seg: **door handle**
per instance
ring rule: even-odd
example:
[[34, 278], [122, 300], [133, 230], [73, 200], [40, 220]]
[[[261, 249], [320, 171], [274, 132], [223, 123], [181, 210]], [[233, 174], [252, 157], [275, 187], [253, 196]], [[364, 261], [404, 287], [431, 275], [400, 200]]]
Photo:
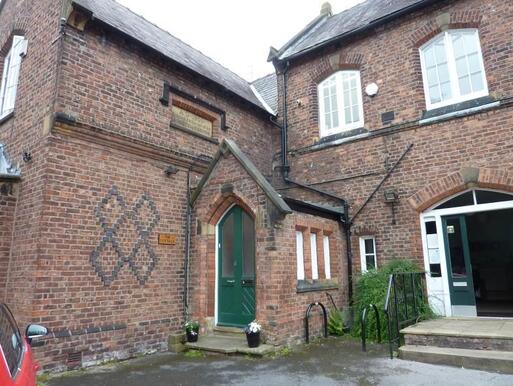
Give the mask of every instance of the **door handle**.
[[244, 279], [246, 280], [242, 280], [241, 283], [243, 285], [252, 285], [254, 284], [254, 280], [250, 279]]
[[235, 280], [227, 280], [226, 282], [231, 284], [235, 283]]

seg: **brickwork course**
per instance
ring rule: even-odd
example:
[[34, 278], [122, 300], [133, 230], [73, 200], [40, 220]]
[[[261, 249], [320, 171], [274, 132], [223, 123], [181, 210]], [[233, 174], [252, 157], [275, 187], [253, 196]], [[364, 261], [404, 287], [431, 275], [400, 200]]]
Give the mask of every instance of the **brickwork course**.
[[[34, 352], [45, 370], [58, 370], [167, 349], [168, 337], [182, 332], [186, 317], [200, 320], [204, 335], [216, 320], [216, 225], [231, 206], [240, 205], [256, 222], [256, 319], [262, 323], [266, 342], [278, 345], [304, 341], [304, 312], [310, 303], [320, 301], [332, 308], [324, 292], [329, 292], [340, 309], [349, 305], [348, 248], [340, 201], [283, 181], [280, 130], [287, 104], [289, 178], [344, 198], [349, 203], [346, 221], [354, 216], [396, 162], [397, 166], [354, 220], [349, 241], [355, 277], [360, 271], [358, 236], [372, 235], [376, 237], [378, 266], [393, 258], [407, 258], [423, 263], [419, 213], [442, 199], [472, 186], [513, 192], [511, 110], [513, 60], [511, 40], [513, 5], [504, 1], [453, 0], [430, 2], [390, 21], [291, 58], [274, 58], [277, 76], [255, 82], [255, 87], [278, 87], [278, 99], [266, 104], [278, 108], [273, 115], [253, 92], [249, 83], [110, 0], [53, 1], [5, 0], [0, 4], [0, 73], [14, 34], [28, 38], [27, 54], [23, 57], [14, 113], [0, 120], [0, 139], [13, 162], [20, 165], [21, 179], [13, 181], [0, 177], [0, 296], [12, 309], [21, 326], [36, 322], [49, 327], [50, 334]], [[488, 109], [432, 123], [419, 124], [426, 106], [418, 48], [444, 29], [478, 27], [490, 96], [496, 103]], [[320, 140], [317, 84], [335, 71], [348, 68], [361, 70], [362, 87], [375, 81], [380, 91], [374, 98], [363, 95], [365, 127], [354, 135]], [[210, 138], [172, 124], [176, 106], [212, 124]], [[297, 282], [296, 234], [303, 232], [305, 280]], [[310, 233], [316, 233], [319, 280], [312, 280]], [[384, 190], [394, 188], [399, 194], [393, 225], [391, 207], [383, 201]], [[331, 279], [325, 278], [323, 235], [329, 236]], [[321, 317], [318, 307], [312, 315], [312, 335], [321, 333]], [[395, 120], [384, 126], [380, 114], [394, 110]], [[159, 243], [159, 233], [172, 235], [172, 246]], [[285, 102], [283, 64], [287, 62], [287, 98]], [[166, 42], [182, 55], [180, 60], [164, 48]], [[188, 197], [192, 195], [190, 222], [187, 226]], [[231, 140], [239, 151], [225, 150]], [[277, 95], [268, 89], [260, 95]]]

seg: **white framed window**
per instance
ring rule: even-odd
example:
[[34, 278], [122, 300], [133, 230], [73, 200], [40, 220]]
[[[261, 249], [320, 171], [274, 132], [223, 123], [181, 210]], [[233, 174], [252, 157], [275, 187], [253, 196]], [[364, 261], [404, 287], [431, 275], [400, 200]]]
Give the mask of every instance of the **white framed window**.
[[4, 117], [14, 110], [17, 89], [21, 64], [22, 56], [26, 54], [27, 40], [21, 36], [14, 36], [11, 48], [4, 59], [2, 75], [0, 87], [0, 118]]
[[428, 110], [466, 101], [488, 95], [488, 87], [484, 67], [479, 36], [477, 29], [463, 29], [461, 30], [449, 30], [438, 35], [420, 48], [420, 54], [426, 104]]
[[339, 71], [329, 77], [318, 85], [318, 92], [320, 123], [320, 136], [323, 137], [354, 129], [364, 127], [363, 107], [360, 72], [355, 70], [349, 71]]
[[323, 251], [324, 257], [325, 277], [327, 279], [331, 279], [331, 264], [330, 249], [329, 236], [325, 235], [323, 237]]
[[377, 258], [375, 236], [365, 236], [359, 238], [360, 247], [361, 265], [361, 269], [362, 273], [363, 273], [371, 269], [377, 269]]
[[305, 278], [304, 259], [304, 248], [303, 233], [300, 231], [296, 231], [296, 246], [297, 268], [297, 280], [304, 280]]
[[319, 278], [318, 271], [318, 266], [317, 245], [317, 234], [315, 233], [311, 233], [310, 236], [311, 256], [312, 280], [316, 280]]

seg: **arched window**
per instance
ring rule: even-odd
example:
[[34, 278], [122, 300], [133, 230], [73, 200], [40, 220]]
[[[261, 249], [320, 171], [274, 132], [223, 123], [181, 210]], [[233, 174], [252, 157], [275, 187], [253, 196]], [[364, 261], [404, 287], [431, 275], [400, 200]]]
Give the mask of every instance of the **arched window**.
[[440, 204], [434, 208], [432, 208], [436, 210], [441, 209], [446, 209], [474, 205], [488, 204], [509, 201], [513, 201], [513, 194], [490, 190], [477, 189], [473, 189], [459, 194], [451, 198]]
[[320, 136], [323, 137], [358, 128], [363, 127], [364, 123], [362, 97], [360, 75], [360, 71], [339, 71], [329, 77], [318, 85], [318, 93], [320, 116]]
[[21, 36], [14, 36], [11, 47], [3, 60], [3, 66], [2, 77], [0, 83], [0, 119], [11, 113], [14, 109], [15, 102], [22, 57], [22, 56], [26, 54], [27, 44], [27, 40]]
[[465, 29], [463, 30], [449, 30], [438, 35], [420, 48], [421, 61], [427, 110], [458, 103], [488, 95], [488, 89], [481, 50], [479, 35], [477, 29]]

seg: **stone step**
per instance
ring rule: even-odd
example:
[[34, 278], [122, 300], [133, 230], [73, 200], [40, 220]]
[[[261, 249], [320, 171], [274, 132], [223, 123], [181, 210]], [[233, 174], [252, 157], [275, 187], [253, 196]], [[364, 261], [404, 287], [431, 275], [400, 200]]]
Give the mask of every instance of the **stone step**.
[[246, 339], [244, 335], [235, 336], [206, 335], [208, 336], [200, 336], [197, 342], [192, 343], [190, 342], [185, 343], [185, 348], [217, 353], [226, 354], [247, 354], [255, 356], [262, 356], [271, 353], [275, 350], [274, 346], [263, 344], [256, 348], [248, 348]]
[[427, 363], [454, 366], [487, 371], [492, 371], [513, 374], [513, 352], [509, 352], [490, 350], [476, 350], [456, 348], [437, 347], [412, 345], [406, 345], [399, 348], [399, 356], [401, 359]]
[[245, 339], [245, 334], [243, 329], [241, 328], [231, 327], [219, 326], [215, 326], [213, 329], [213, 334], [215, 335], [228, 336], [243, 336]]
[[404, 336], [405, 345], [416, 346], [427, 346], [445, 348], [451, 348], [477, 350], [487, 350], [496, 351], [513, 352], [513, 340], [509, 338], [499, 337], [495, 337], [473, 336], [472, 334], [450, 335], [432, 333], [428, 334], [410, 334], [406, 333]]

